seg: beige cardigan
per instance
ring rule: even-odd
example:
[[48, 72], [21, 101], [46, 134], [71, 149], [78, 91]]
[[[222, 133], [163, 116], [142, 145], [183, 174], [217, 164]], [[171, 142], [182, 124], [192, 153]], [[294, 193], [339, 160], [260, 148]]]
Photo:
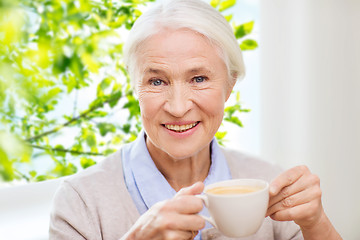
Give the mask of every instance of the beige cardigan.
[[[55, 195], [51, 214], [50, 227], [50, 239], [73, 240], [87, 239], [88, 240], [118, 240], [127, 232], [140, 216], [125, 185], [123, 174], [121, 159], [121, 149], [119, 151], [110, 156], [99, 163], [65, 180]], [[237, 151], [222, 149], [228, 163], [233, 178], [260, 178], [270, 182], [276, 175], [280, 173], [280, 169], [268, 163], [242, 154]], [[272, 240], [303, 239], [300, 229], [294, 222], [278, 222], [266, 217], [261, 228], [255, 235], [245, 238], [240, 238], [246, 240]], [[214, 240], [227, 239], [216, 228], [213, 228], [202, 231], [202, 240], [210, 239]]]

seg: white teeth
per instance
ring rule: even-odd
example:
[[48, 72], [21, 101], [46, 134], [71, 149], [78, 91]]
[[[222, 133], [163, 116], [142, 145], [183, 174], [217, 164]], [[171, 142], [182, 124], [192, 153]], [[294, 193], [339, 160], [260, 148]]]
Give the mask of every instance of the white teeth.
[[166, 128], [170, 130], [172, 130], [178, 132], [183, 132], [188, 130], [196, 126], [198, 124], [196, 123], [191, 123], [193, 124], [181, 125], [165, 125]]

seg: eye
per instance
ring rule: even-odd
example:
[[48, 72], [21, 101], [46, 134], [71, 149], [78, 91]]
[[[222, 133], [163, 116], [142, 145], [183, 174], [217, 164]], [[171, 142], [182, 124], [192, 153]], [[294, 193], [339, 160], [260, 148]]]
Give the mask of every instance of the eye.
[[164, 83], [163, 82], [163, 81], [159, 79], [152, 79], [151, 81], [150, 79], [150, 84], [153, 86], [159, 86]]
[[201, 83], [205, 81], [206, 81], [207, 78], [203, 76], [197, 76], [193, 78], [193, 81], [197, 83]]

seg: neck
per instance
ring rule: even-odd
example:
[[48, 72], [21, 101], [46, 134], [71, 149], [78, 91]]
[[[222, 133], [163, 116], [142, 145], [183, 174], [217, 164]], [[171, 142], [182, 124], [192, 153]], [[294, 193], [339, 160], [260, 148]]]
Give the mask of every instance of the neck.
[[208, 174], [210, 168], [211, 162], [210, 144], [200, 151], [192, 156], [179, 159], [171, 156], [165, 152], [153, 145], [147, 137], [146, 142], [147, 147], [153, 161], [158, 169], [163, 175], [172, 187], [174, 189], [178, 192], [181, 188], [189, 186], [199, 181], [203, 182], [206, 178]]

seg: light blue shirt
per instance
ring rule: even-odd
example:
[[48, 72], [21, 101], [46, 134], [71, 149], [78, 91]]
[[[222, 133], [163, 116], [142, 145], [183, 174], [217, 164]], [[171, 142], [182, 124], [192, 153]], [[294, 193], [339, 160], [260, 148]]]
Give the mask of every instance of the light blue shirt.
[[[125, 145], [122, 149], [122, 159], [125, 182], [128, 190], [140, 214], [143, 214], [157, 202], [172, 198], [176, 193], [176, 192], [167, 181], [160, 171], [158, 170], [151, 157], [146, 146], [145, 139], [145, 133], [143, 130], [134, 142]], [[211, 141], [211, 166], [207, 177], [204, 182], [205, 186], [216, 182], [231, 179], [230, 171], [225, 158], [215, 138]], [[200, 214], [202, 215], [209, 216], [206, 208], [204, 207]], [[205, 228], [209, 228], [212, 226], [207, 222]], [[201, 234], [200, 234], [194, 239], [200, 239]]]

